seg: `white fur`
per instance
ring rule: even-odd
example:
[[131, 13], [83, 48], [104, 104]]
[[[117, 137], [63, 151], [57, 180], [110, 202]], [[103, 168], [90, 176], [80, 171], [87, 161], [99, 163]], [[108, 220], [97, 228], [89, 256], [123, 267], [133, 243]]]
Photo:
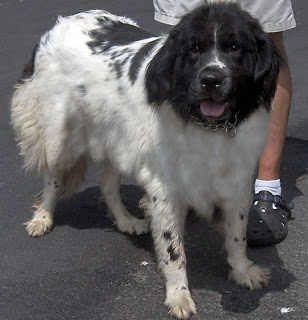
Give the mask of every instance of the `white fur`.
[[[206, 130], [193, 123], [183, 124], [175, 114], [168, 103], [164, 103], [158, 111], [153, 111], [147, 101], [144, 82], [145, 68], [159, 47], [163, 45], [164, 37], [144, 62], [133, 86], [128, 80], [129, 60], [124, 68], [124, 75], [119, 80], [109, 65], [105, 55], [93, 54], [86, 44], [90, 39], [88, 32], [95, 27], [95, 17], [107, 15], [113, 19], [119, 19], [123, 22], [134, 24], [131, 20], [114, 16], [102, 11], [93, 11], [66, 18], [60, 18], [55, 27], [42, 38], [36, 57], [34, 75], [16, 88], [12, 103], [12, 122], [19, 140], [26, 167], [43, 172], [45, 180], [45, 188], [38, 202], [34, 216], [27, 224], [28, 233], [33, 236], [41, 236], [50, 231], [53, 225], [52, 217], [57, 198], [70, 187], [67, 181], [78, 177], [76, 184], [81, 180], [88, 161], [102, 164], [105, 168], [100, 184], [109, 208], [115, 218], [116, 223], [120, 231], [140, 234], [148, 231], [148, 221], [134, 218], [127, 211], [120, 198], [119, 188], [121, 175], [134, 174], [138, 182], [148, 193], [147, 212], [149, 216], [160, 268], [165, 276], [167, 293], [166, 302], [172, 314], [179, 318], [188, 318], [191, 313], [196, 313], [196, 308], [189, 291], [185, 265], [186, 261], [183, 243], [184, 223], [187, 210], [192, 207], [210, 221], [214, 206], [219, 206], [224, 212], [224, 227], [229, 264], [232, 268], [231, 278], [239, 284], [247, 284], [251, 289], [260, 287], [260, 282], [267, 282], [268, 274], [262, 269], [254, 268], [246, 256], [245, 226], [251, 199], [252, 177], [256, 163], [264, 145], [267, 129], [267, 113], [261, 108], [238, 126], [236, 136], [230, 137], [222, 130], [214, 131]], [[145, 43], [158, 38], [150, 38], [129, 44], [130, 49], [136, 51]], [[82, 95], [80, 86], [85, 86], [88, 94]], [[162, 234], [169, 231], [170, 239]], [[241, 221], [240, 213], [245, 217]]]

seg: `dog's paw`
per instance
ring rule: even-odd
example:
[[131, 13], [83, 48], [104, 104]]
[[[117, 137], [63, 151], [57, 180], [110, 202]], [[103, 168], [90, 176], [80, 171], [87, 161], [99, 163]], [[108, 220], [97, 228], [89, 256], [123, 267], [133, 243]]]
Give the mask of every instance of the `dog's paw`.
[[30, 236], [35, 237], [39, 237], [50, 232], [53, 227], [53, 221], [47, 216], [43, 216], [40, 218], [34, 218], [31, 220], [25, 223], [24, 224], [29, 235]]
[[246, 272], [240, 271], [231, 270], [229, 276], [229, 280], [234, 280], [237, 284], [238, 285], [242, 286], [247, 287], [251, 290], [256, 289], [260, 289], [268, 284], [270, 277], [270, 269], [261, 267], [253, 264], [248, 268]]
[[125, 219], [120, 219], [116, 221], [116, 224], [119, 230], [120, 231], [124, 233], [133, 234], [139, 235], [148, 233], [150, 228], [149, 225], [149, 221], [146, 219], [140, 219], [130, 216], [132, 217], [125, 217]]
[[166, 305], [169, 309], [169, 313], [173, 316], [179, 319], [188, 319], [192, 314], [196, 314], [197, 313], [196, 306], [192, 298], [188, 289], [183, 290], [179, 289], [169, 293], [165, 302]]

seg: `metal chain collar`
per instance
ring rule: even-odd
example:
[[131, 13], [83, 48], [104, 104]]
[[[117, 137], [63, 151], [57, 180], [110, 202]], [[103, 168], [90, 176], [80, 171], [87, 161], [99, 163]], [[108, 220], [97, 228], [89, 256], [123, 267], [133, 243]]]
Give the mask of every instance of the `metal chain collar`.
[[236, 126], [238, 119], [237, 117], [240, 112], [239, 110], [234, 116], [234, 121], [233, 123], [229, 122], [230, 119], [228, 118], [224, 121], [226, 122], [215, 124], [211, 124], [205, 121], [200, 120], [196, 118], [193, 116], [191, 116], [195, 123], [196, 123], [202, 127], [203, 128], [209, 130], [217, 131], [218, 130], [224, 130], [227, 135], [231, 137], [233, 137], [236, 135], [237, 131]]

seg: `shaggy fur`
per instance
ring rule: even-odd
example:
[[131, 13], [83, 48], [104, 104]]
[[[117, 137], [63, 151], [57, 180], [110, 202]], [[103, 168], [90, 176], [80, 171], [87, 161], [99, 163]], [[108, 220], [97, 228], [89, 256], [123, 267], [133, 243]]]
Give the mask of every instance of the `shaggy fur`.
[[[188, 286], [183, 239], [185, 218], [188, 209], [192, 208], [211, 222], [214, 209], [219, 209], [222, 214], [221, 225], [224, 231], [228, 262], [231, 268], [230, 277], [238, 284], [247, 286], [251, 289], [259, 288], [268, 281], [269, 271], [254, 265], [246, 257], [245, 225], [252, 198], [251, 191], [253, 173], [266, 139], [268, 113], [275, 90], [281, 59], [276, 49], [253, 18], [234, 4], [203, 5], [184, 17], [167, 36], [155, 37], [142, 30], [130, 19], [113, 15], [104, 11], [91, 11], [64, 18], [60, 17], [54, 27], [41, 38], [30, 62], [26, 67], [12, 99], [11, 112], [12, 121], [26, 168], [36, 170], [43, 175], [45, 184], [43, 192], [36, 197], [34, 217], [25, 224], [29, 235], [36, 237], [49, 233], [53, 226], [53, 213], [58, 197], [73, 193], [83, 179], [88, 163], [94, 162], [102, 165], [103, 169], [100, 185], [102, 193], [120, 231], [139, 234], [148, 232], [151, 227], [160, 268], [166, 280], [166, 303], [174, 317], [186, 319], [197, 311]], [[137, 219], [127, 211], [120, 198], [120, 177], [127, 174], [134, 174], [138, 182], [146, 191], [147, 196], [143, 204], [150, 219]]]

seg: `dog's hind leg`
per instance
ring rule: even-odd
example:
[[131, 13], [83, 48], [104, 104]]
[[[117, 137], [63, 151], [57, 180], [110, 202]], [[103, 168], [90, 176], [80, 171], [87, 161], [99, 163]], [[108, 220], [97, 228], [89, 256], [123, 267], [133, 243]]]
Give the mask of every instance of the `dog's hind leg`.
[[34, 216], [31, 220], [25, 223], [29, 236], [38, 237], [50, 232], [53, 226], [53, 215], [57, 201], [61, 197], [68, 197], [77, 192], [79, 185], [84, 179], [87, 168], [87, 163], [85, 157], [80, 157], [71, 168], [67, 170], [63, 170], [47, 168], [44, 171], [44, 189], [37, 195], [33, 197]]
[[116, 224], [118, 228], [121, 232], [126, 232], [130, 234], [136, 234], [138, 235], [149, 232], [149, 223], [147, 219], [139, 219], [133, 216], [128, 212], [123, 203], [121, 198], [120, 191], [120, 182], [121, 178], [120, 175], [114, 167], [110, 163], [106, 161], [104, 165], [103, 174], [100, 183], [100, 188], [110, 212], [113, 216], [115, 220]]
[[35, 210], [32, 219], [25, 223], [26, 229], [29, 235], [35, 237], [42, 236], [50, 232], [53, 226], [53, 215], [57, 200], [59, 194], [62, 187], [62, 176], [58, 174], [51, 174], [47, 168], [44, 173], [44, 188], [38, 195], [34, 196], [33, 202], [33, 206]]

